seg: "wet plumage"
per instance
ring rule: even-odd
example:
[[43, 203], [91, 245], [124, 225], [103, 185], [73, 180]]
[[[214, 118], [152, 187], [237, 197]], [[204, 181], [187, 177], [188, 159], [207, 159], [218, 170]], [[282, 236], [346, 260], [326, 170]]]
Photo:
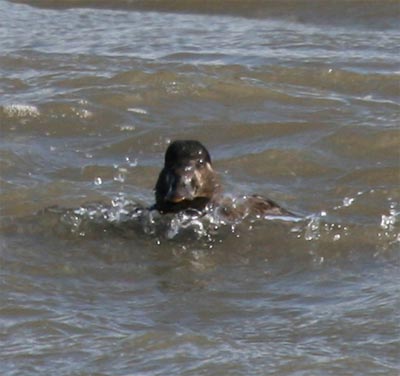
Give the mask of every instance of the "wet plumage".
[[257, 195], [246, 196], [242, 197], [240, 208], [229, 205], [227, 200], [222, 196], [222, 188], [217, 174], [213, 168], [209, 152], [200, 142], [193, 140], [177, 140], [170, 144], [166, 152], [164, 166], [159, 175], [155, 188], [156, 203], [153, 208], [163, 213], [176, 213], [181, 211], [194, 210], [200, 212], [216, 206], [221, 206], [226, 214], [231, 217], [241, 216], [245, 213], [256, 215], [293, 215], [288, 211], [282, 208], [273, 201]]

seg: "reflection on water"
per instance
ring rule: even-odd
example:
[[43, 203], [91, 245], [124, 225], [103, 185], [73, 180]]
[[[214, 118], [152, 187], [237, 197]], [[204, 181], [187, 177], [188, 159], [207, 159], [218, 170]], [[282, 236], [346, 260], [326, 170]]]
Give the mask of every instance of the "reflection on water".
[[[197, 1], [152, 2], [66, 0], [0, 1], [0, 28], [6, 37], [0, 40], [0, 216], [0, 269], [2, 286], [0, 360], [4, 375], [60, 374], [227, 375], [301, 375], [397, 375], [399, 367], [399, 205], [399, 43], [397, 2], [337, 1], [322, 6], [311, 0], [296, 2], [216, 2], [207, 6]], [[232, 206], [241, 206], [245, 195], [258, 194], [269, 197], [298, 215], [294, 218], [242, 215], [228, 219], [220, 207], [211, 208], [205, 215], [161, 215], [148, 209], [154, 202], [154, 187], [167, 145], [176, 138], [197, 139], [207, 146]]]

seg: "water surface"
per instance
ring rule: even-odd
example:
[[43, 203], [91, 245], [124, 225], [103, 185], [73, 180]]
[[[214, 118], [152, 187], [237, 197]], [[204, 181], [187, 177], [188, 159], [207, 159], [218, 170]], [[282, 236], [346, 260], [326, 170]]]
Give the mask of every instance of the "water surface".
[[[152, 2], [68, 0], [0, 1], [0, 89], [1, 249], [0, 361], [4, 375], [398, 375], [400, 367], [399, 266], [400, 144], [399, 121], [399, 6], [397, 1], [368, 1], [324, 3], [312, 1], [289, 2], [216, 2], [207, 8], [197, 1]], [[280, 218], [248, 218], [234, 222], [224, 221], [216, 214], [197, 219], [136, 214], [134, 207], [152, 205], [154, 187], [166, 147], [175, 138], [198, 139], [208, 147], [227, 194], [233, 197], [255, 193], [267, 196], [300, 215], [300, 220], [290, 221]]]

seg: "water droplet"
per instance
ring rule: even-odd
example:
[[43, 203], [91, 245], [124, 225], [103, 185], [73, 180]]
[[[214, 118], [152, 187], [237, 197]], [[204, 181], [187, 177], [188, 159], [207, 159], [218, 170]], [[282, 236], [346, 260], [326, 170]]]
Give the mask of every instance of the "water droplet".
[[381, 220], [380, 227], [383, 229], [388, 230], [392, 230], [394, 225], [396, 221], [396, 219], [394, 215], [383, 215], [381, 216]]
[[102, 184], [102, 180], [101, 177], [96, 177], [94, 180], [94, 184], [97, 186], [101, 185]]
[[354, 198], [346, 197], [343, 200], [343, 206], [346, 207], [350, 206], [354, 201]]
[[126, 161], [130, 167], [136, 167], [138, 164], [138, 159], [136, 158], [135, 157], [132, 161], [128, 156], [126, 157], [125, 158]]
[[125, 183], [125, 178], [124, 174], [120, 173], [118, 174], [116, 175], [118, 176], [114, 176], [113, 180], [119, 182], [123, 183], [124, 181]]
[[[306, 228], [306, 230], [304, 236], [305, 240], [316, 240], [320, 238], [320, 217], [316, 216], [312, 217]], [[321, 215], [322, 217], [322, 212]]]

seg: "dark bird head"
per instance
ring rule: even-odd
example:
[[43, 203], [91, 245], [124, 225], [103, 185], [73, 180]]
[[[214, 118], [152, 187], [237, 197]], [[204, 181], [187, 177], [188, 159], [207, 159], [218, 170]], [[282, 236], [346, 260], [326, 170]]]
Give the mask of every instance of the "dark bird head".
[[176, 212], [189, 209], [203, 210], [207, 204], [213, 200], [220, 187], [217, 176], [212, 167], [209, 152], [200, 142], [192, 140], [179, 140], [171, 143], [166, 151], [164, 167], [160, 173], [155, 188], [156, 203], [155, 208], [163, 213]]

